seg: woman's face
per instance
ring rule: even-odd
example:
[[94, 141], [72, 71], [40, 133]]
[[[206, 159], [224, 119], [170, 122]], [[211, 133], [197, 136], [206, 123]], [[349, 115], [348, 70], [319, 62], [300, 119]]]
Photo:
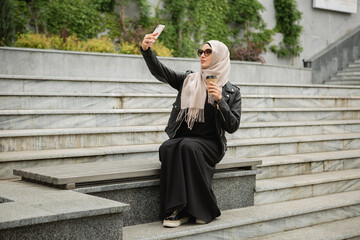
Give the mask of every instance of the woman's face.
[[[210, 66], [212, 59], [212, 52], [209, 56], [205, 56], [205, 53], [204, 53], [200, 56], [200, 60], [201, 68], [204, 69], [208, 68]], [[204, 51], [207, 49], [211, 49], [211, 48], [208, 44], [204, 44], [202, 48], [203, 52]]]

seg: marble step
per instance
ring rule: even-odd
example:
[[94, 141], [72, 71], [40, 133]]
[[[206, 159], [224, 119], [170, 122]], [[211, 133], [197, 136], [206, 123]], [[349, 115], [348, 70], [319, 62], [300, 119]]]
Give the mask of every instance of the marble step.
[[355, 71], [355, 69], [351, 69], [354, 71], [343, 71], [337, 72], [336, 76], [353, 76], [360, 77], [360, 69]]
[[352, 240], [360, 239], [360, 217], [349, 218], [315, 225], [303, 228], [267, 235], [260, 237], [248, 239], [251, 240], [290, 240], [288, 239], [295, 240], [313, 239], [320, 240], [341, 240], [345, 239]]
[[0, 130], [11, 129], [36, 129], [59, 128], [109, 127], [140, 126], [148, 125], [147, 126], [163, 125], [167, 123], [171, 109], [103, 109], [105, 110], [97, 109], [90, 110], [84, 109], [86, 110], [0, 110]]
[[[1, 103], [0, 110], [37, 110], [74, 109], [139, 109], [159, 107], [160, 108], [170, 108], [175, 100], [176, 94], [158, 94], [140, 93], [128, 94], [112, 93], [90, 94], [68, 93], [55, 93], [51, 94], [43, 93], [3, 93], [0, 93], [0, 101]], [[272, 108], [307, 107], [355, 107], [360, 106], [360, 96], [321, 96], [281, 95], [242, 95], [242, 107], [247, 108]]]
[[306, 85], [284, 84], [270, 84], [248, 83], [237, 84], [237, 86], [240, 87], [242, 94], [255, 95], [293, 95], [316, 96], [346, 96], [344, 95], [353, 96], [359, 96], [360, 92], [360, 86], [350, 86], [328, 85], [323, 84], [319, 85], [311, 84], [313, 85]]
[[221, 216], [209, 224], [201, 225], [191, 223], [183, 225], [175, 229], [164, 228], [160, 222], [131, 226], [123, 228], [123, 240], [138, 239], [146, 240], [151, 239], [197, 239], [235, 239], [240, 240], [263, 236], [276, 233], [312, 226], [323, 223], [352, 218], [360, 216], [360, 191], [353, 191], [303, 199], [262, 205], [232, 210], [223, 211]]
[[360, 68], [360, 63], [355, 61], [354, 63], [349, 64], [349, 68]]
[[360, 72], [360, 64], [359, 66], [353, 67], [348, 67], [343, 69], [342, 72]]
[[324, 135], [302, 136], [281, 137], [273, 138], [258, 138], [234, 140], [228, 142], [229, 149], [227, 154], [235, 157], [239, 156], [246, 157], [258, 157], [271, 156], [286, 155], [321, 152], [332, 151], [360, 149], [360, 133], [350, 133], [348, 134], [330, 134]]
[[167, 108], [172, 107], [172, 105], [175, 100], [176, 94], [174, 93], [130, 93], [126, 94], [118, 93], [89, 93], [91, 94], [83, 93], [42, 93], [21, 92], [17, 93], [0, 93], [0, 102], [4, 103], [0, 108], [2, 110], [34, 110], [77, 109], [139, 109], [159, 107], [160, 108]]
[[32, 93], [30, 92], [57, 93], [61, 88], [61, 92], [74, 93], [127, 93], [131, 92], [154, 93], [167, 93], [176, 92], [168, 85], [155, 80], [121, 79], [117, 80], [111, 79], [89, 78], [71, 78], [49, 77], [35, 77], [27, 76], [29, 77], [19, 76], [0, 76], [0, 88], [2, 92], [25, 92]]
[[330, 120], [308, 121], [285, 121], [287, 122], [280, 121], [266, 122], [268, 121], [260, 122], [248, 122], [242, 121], [240, 125], [240, 129], [236, 132], [232, 134], [228, 134], [226, 138], [231, 139], [254, 138], [276, 137], [297, 136], [330, 134], [353, 133], [360, 132], [360, 119], [353, 119], [351, 120]]
[[[171, 109], [98, 109], [90, 110], [87, 109], [83, 110], [0, 110], [0, 130], [30, 129], [64, 128], [100, 127], [139, 126], [150, 125], [150, 126], [167, 124]], [[334, 120], [348, 120], [360, 118], [360, 107], [336, 108], [242, 108], [241, 122], [297, 121]]]
[[295, 108], [299, 107], [304, 108], [314, 108], [319, 107], [323, 108], [328, 107], [332, 108], [341, 107], [356, 107], [360, 106], [360, 97], [356, 96], [312, 96], [290, 95], [243, 95], [242, 100], [242, 107], [247, 108]]
[[[46, 150], [7, 152], [0, 152], [0, 178], [4, 179], [12, 177], [12, 168], [21, 168], [39, 166], [66, 164], [85, 162], [106, 161], [116, 161], [136, 159], [142, 158], [151, 161], [158, 161], [158, 151], [160, 144], [144, 144], [140, 145], [131, 145], [85, 148], [56, 149]], [[225, 156], [230, 158], [243, 157], [249, 158], [256, 157], [286, 155], [307, 153], [314, 152], [321, 152], [360, 149], [360, 133], [352, 133], [350, 134], [338, 134], [305, 136], [299, 136], [272, 138], [246, 139], [228, 141], [228, 150]]]
[[284, 177], [305, 174], [319, 173], [324, 172], [352, 169], [360, 169], [360, 149], [354, 149], [352, 150], [328, 151], [324, 152], [308, 153], [296, 154], [279, 156], [261, 157], [262, 165], [258, 168], [261, 169], [261, 173], [257, 174], [257, 180], [282, 177]]
[[26, 151], [44, 150], [57, 149], [80, 148], [102, 147], [123, 145], [121, 146], [130, 145], [153, 144], [161, 143], [168, 139], [168, 137], [164, 130], [166, 125], [161, 125], [159, 126], [145, 126], [123, 127], [107, 127], [85, 128], [73, 128], [51, 129], [36, 129], [14, 130], [6, 130], [0, 131], [0, 152]]
[[360, 84], [360, 79], [356, 79], [354, 80], [335, 80], [325, 81], [324, 84], [335, 85], [347, 85], [351, 86], [349, 85], [359, 86]]
[[[121, 145], [148, 144], [161, 143], [169, 138], [164, 131], [165, 125], [157, 126], [112, 127], [76, 128], [42, 129], [0, 130], [0, 151], [4, 152], [19, 151], [47, 150], [51, 149], [74, 148], [99, 147]], [[288, 122], [242, 122], [240, 128], [236, 133], [226, 135], [228, 140], [234, 140], [248, 138], [282, 137], [295, 136], [352, 133], [360, 132], [360, 120], [334, 120], [336, 121]]]
[[[25, 92], [26, 93], [37, 93], [41, 91], [43, 93], [57, 93], [61, 88], [61, 92], [72, 93], [90, 94], [107, 93], [175, 93], [177, 92], [167, 85], [160, 82], [154, 79], [122, 79], [116, 80], [112, 79], [88, 78], [70, 78], [18, 76], [14, 76], [0, 75], [0, 88], [2, 92], [13, 93]], [[265, 95], [269, 94], [278, 95], [305, 95], [314, 96], [360, 96], [360, 87], [333, 86], [306, 84], [293, 84], [271, 83], [233, 83], [241, 88], [241, 94], [256, 95]]]
[[292, 176], [275, 178], [258, 180], [256, 182], [255, 205], [259, 205], [292, 200], [319, 196], [348, 191], [360, 190], [360, 168], [356, 169], [351, 169], [326, 172]]
[[340, 82], [338, 81], [345, 82], [349, 82], [360, 83], [360, 76], [338, 76], [336, 77], [331, 77], [329, 82], [336, 82], [334, 81]]

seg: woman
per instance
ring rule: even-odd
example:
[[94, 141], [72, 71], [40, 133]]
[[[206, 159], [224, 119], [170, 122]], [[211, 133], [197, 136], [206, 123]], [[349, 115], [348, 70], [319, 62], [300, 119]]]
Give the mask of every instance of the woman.
[[[206, 43], [198, 51], [201, 67], [200, 71], [195, 73], [190, 71], [183, 73], [176, 72], [163, 65], [156, 57], [151, 49], [157, 38], [157, 33], [145, 35], [140, 49], [148, 67], [154, 77], [178, 90], [178, 94], [165, 130], [170, 138], [160, 146], [159, 153], [161, 163], [160, 184], [160, 216], [163, 220], [163, 227], [177, 227], [191, 219], [196, 219], [196, 223], [208, 223], [220, 215], [220, 211], [217, 205], [217, 201], [212, 189], [212, 179], [214, 174], [215, 166], [223, 157], [227, 148], [226, 144], [225, 131], [232, 133], [239, 128], [241, 112], [241, 98], [240, 89], [228, 82], [227, 78], [230, 71], [230, 61], [228, 48], [221, 42], [213, 40]], [[206, 85], [206, 76], [213, 76], [217, 76], [217, 83], [210, 83]]]

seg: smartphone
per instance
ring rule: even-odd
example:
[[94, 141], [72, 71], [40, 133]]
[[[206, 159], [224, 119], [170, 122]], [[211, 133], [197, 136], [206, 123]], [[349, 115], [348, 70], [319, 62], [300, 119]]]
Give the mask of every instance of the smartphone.
[[158, 25], [154, 31], [153, 33], [157, 33], [159, 34], [155, 36], [156, 38], [157, 39], [160, 35], [163, 30], [164, 30], [165, 26], [166, 25]]

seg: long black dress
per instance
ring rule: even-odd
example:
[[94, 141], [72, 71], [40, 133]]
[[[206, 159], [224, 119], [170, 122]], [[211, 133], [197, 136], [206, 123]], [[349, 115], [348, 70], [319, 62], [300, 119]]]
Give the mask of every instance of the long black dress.
[[160, 217], [163, 219], [169, 215], [177, 208], [185, 208], [188, 214], [196, 218], [209, 222], [220, 215], [220, 211], [217, 205], [217, 201], [212, 189], [212, 181], [216, 164], [221, 160], [222, 156], [221, 144], [218, 136], [216, 132], [215, 121], [215, 106], [208, 103], [206, 98], [205, 110], [204, 108], [205, 119], [204, 123], [195, 122], [192, 131], [188, 129], [187, 124], [184, 119], [175, 137], [164, 142], [159, 149], [160, 160], [162, 164], [161, 168], [160, 183], [161, 204]]

